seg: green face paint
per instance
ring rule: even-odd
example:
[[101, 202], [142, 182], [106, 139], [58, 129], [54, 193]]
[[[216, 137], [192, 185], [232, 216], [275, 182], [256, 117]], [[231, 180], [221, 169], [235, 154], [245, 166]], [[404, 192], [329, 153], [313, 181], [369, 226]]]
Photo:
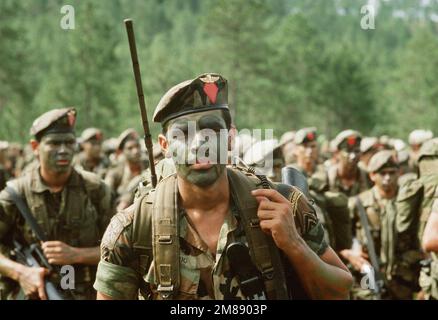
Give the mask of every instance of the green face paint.
[[220, 110], [214, 110], [205, 112], [187, 115], [176, 119], [169, 123], [167, 138], [169, 142], [169, 148], [176, 166], [177, 174], [186, 181], [201, 187], [205, 187], [211, 185], [218, 180], [225, 170], [227, 162], [227, 126]]
[[74, 134], [70, 133], [53, 133], [45, 136], [41, 139], [38, 150], [39, 158], [42, 165], [49, 170], [57, 173], [61, 173], [66, 172], [70, 169], [75, 149], [76, 144], [76, 140]]

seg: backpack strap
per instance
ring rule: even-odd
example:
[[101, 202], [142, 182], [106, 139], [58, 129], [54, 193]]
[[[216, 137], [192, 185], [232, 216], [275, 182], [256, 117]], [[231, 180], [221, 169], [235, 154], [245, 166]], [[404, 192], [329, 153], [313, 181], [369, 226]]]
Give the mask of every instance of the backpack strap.
[[153, 250], [155, 273], [158, 285], [157, 290], [161, 299], [165, 300], [172, 299], [179, 286], [180, 281], [179, 264], [179, 254], [180, 250], [178, 220], [178, 192], [176, 175], [173, 174], [160, 182], [157, 186], [155, 192], [155, 200], [152, 206], [152, 218]]
[[256, 265], [262, 275], [268, 299], [289, 299], [284, 270], [279, 250], [272, 239], [262, 232], [257, 214], [258, 204], [255, 198], [251, 196], [251, 191], [258, 188], [256, 181], [258, 179], [252, 179], [244, 174], [236, 170], [228, 169], [228, 177], [230, 182], [232, 195], [241, 215], [242, 220], [249, 247]]

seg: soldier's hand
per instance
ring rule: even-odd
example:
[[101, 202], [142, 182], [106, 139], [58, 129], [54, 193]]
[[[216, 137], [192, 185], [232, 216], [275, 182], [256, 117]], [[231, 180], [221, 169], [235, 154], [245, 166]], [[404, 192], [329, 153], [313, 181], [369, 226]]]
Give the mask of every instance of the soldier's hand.
[[292, 210], [292, 204], [276, 190], [270, 189], [258, 189], [252, 191], [252, 195], [256, 197], [257, 201], [259, 202], [258, 213], [257, 213], [260, 220], [260, 228], [266, 233], [271, 235], [276, 244], [280, 249], [285, 250], [289, 246], [299, 240], [299, 236], [296, 228]]
[[344, 250], [341, 252], [342, 256], [348, 260], [355, 270], [356, 270], [360, 272], [364, 269], [361, 269], [366, 265], [370, 265], [370, 262], [368, 261], [369, 257], [366, 253], [362, 251], [358, 252], [348, 249], [349, 250]]
[[78, 252], [77, 248], [72, 247], [60, 241], [47, 241], [42, 244], [42, 248], [45, 256], [50, 264], [59, 265], [71, 265], [77, 263], [78, 257]]
[[18, 281], [26, 296], [31, 297], [38, 296], [42, 300], [47, 300], [46, 291], [45, 293], [44, 277], [50, 272], [44, 268], [35, 268], [23, 266], [19, 272]]

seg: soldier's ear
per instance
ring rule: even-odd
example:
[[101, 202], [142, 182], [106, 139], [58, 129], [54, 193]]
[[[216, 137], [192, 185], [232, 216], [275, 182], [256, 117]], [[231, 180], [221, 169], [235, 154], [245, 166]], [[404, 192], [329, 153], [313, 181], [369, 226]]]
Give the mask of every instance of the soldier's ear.
[[168, 141], [165, 135], [164, 135], [160, 133], [158, 137], [158, 142], [161, 148], [163, 154], [167, 157], [167, 153], [169, 146]]
[[38, 156], [38, 151], [39, 145], [40, 143], [36, 140], [32, 139], [30, 142], [31, 148], [32, 146], [33, 154], [36, 156]]
[[371, 172], [370, 174], [369, 172], [369, 176], [371, 180], [371, 181], [375, 183], [376, 181], [376, 177], [377, 173], [375, 173]]

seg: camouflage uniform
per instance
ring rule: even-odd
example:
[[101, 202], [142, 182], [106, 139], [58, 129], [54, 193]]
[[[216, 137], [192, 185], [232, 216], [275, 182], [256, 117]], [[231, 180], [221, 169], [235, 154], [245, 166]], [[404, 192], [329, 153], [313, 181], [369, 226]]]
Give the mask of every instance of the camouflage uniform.
[[[166, 281], [170, 279], [176, 280], [171, 270], [179, 272], [175, 275], [179, 280], [173, 299], [239, 299], [243, 298], [235, 275], [230, 268], [225, 249], [233, 240], [239, 240], [251, 248], [246, 238], [249, 225], [242, 222], [243, 217], [256, 214], [258, 206], [256, 199], [249, 193], [255, 188], [260, 188], [260, 180], [251, 174], [244, 174], [238, 170], [226, 167], [230, 189], [230, 207], [218, 236], [217, 251], [213, 254], [197, 232], [180, 203], [176, 173], [158, 182], [157, 188], [141, 196], [128, 208], [114, 217], [105, 233], [101, 247], [101, 261], [99, 265], [95, 285], [96, 290], [114, 299], [136, 299], [140, 292], [143, 297], [154, 299], [162, 297], [157, 288], [160, 279]], [[226, 80], [215, 74], [205, 74], [195, 79], [186, 81], [172, 88], [163, 96], [154, 114], [154, 121], [161, 122], [163, 127], [169, 119], [174, 119], [180, 115], [211, 110], [228, 110]], [[318, 255], [322, 255], [328, 247], [324, 239], [323, 229], [307, 199], [296, 188], [289, 188], [291, 205], [297, 230], [309, 247]], [[170, 239], [177, 238], [177, 244], [172, 240], [175, 251], [158, 251], [160, 233], [152, 229], [151, 224], [164, 223], [163, 217], [159, 217], [163, 211], [170, 212], [176, 216], [176, 221], [164, 219], [172, 224]], [[175, 265], [159, 264], [159, 269], [155, 270], [157, 262], [164, 257], [177, 257]], [[288, 265], [284, 270], [290, 273], [293, 268]], [[164, 276], [169, 270], [173, 275], [169, 277]], [[252, 225], [253, 229], [261, 230], [256, 225]], [[154, 250], [150, 250], [153, 243]]]
[[[419, 168], [419, 178], [416, 180], [409, 180], [402, 186], [397, 199], [397, 208], [398, 212], [397, 223], [397, 229], [401, 236], [401, 241], [405, 242], [411, 250], [419, 251], [421, 242], [426, 224], [431, 212], [433, 203], [438, 197], [438, 137], [424, 143], [420, 150], [418, 158]], [[419, 281], [426, 298], [438, 299], [438, 263], [436, 259], [432, 259], [431, 264], [425, 264], [421, 271]]]
[[[418, 290], [417, 280], [418, 276], [418, 271], [417, 264], [421, 256], [420, 252], [410, 249], [408, 244], [400, 239], [396, 229], [397, 210], [396, 205], [396, 197], [389, 199], [385, 199], [380, 195], [378, 187], [374, 187], [358, 195], [367, 215], [370, 231], [374, 244], [375, 250], [381, 265], [381, 272], [384, 278], [386, 291], [382, 297], [384, 299], [399, 299], [408, 300], [413, 298], [414, 292]], [[387, 150], [378, 152], [372, 157], [368, 167], [368, 172], [377, 172], [384, 168], [398, 168], [398, 164], [394, 156], [393, 152]], [[359, 216], [358, 210], [356, 206], [351, 206], [353, 225], [355, 229], [355, 235], [359, 241], [364, 251], [367, 252], [367, 242], [364, 229]], [[356, 287], [353, 291], [353, 293], [357, 299], [368, 299], [372, 297], [372, 293], [368, 290]], [[357, 280], [359, 283], [361, 275], [356, 272]]]
[[[71, 246], [86, 248], [98, 246], [105, 229], [114, 213], [113, 201], [110, 190], [99, 177], [89, 172], [73, 170], [66, 184], [61, 192], [52, 193], [49, 188], [44, 182], [40, 174], [39, 165], [20, 177], [10, 182], [10, 186], [16, 190], [26, 201], [32, 213], [50, 241], [55, 240], [61, 241]], [[21, 215], [7, 192], [3, 190], [0, 194], [0, 245], [2, 254], [11, 259], [10, 252], [13, 247], [12, 240], [23, 237], [27, 244], [38, 242], [30, 228]], [[95, 299], [96, 293], [92, 286], [96, 271], [96, 266], [75, 265], [75, 288], [73, 292], [76, 299]], [[13, 282], [9, 279], [1, 278], [0, 285], [3, 289], [3, 299], [7, 294], [10, 298], [17, 292], [18, 284]], [[61, 119], [71, 109], [59, 109], [57, 113], [45, 114], [41, 117], [50, 117], [44, 121], [55, 122]]]
[[[315, 203], [314, 207], [317, 215], [324, 228], [326, 240], [337, 253], [341, 250], [350, 248], [352, 244], [351, 224], [348, 207], [348, 199], [343, 193], [330, 191], [327, 181], [327, 177], [323, 165], [316, 164], [315, 170], [311, 175], [302, 168], [297, 165], [291, 165], [301, 172], [307, 178], [308, 182], [310, 197]], [[297, 146], [310, 142], [316, 141], [317, 137], [316, 128], [303, 128], [296, 132], [293, 143]]]
[[[186, 216], [183, 208], [178, 207], [180, 214], [179, 224], [180, 258], [180, 289], [174, 299], [243, 299], [242, 295], [238, 287], [236, 278], [229, 268], [229, 262], [223, 250], [235, 239], [248, 245], [240, 223], [240, 213], [235, 205], [234, 197], [242, 197], [236, 193], [233, 197], [233, 203], [230, 207], [230, 211], [221, 228], [216, 255], [214, 257], [190, 223]], [[115, 299], [136, 299], [144, 278], [152, 293], [151, 299], [157, 298], [154, 264], [150, 259], [145, 259], [135, 248], [133, 236], [133, 225], [142, 213], [145, 205], [153, 199], [149, 193], [135, 201], [134, 205], [119, 213], [113, 218], [102, 241], [101, 249], [102, 255], [95, 284], [95, 289]], [[323, 229], [310, 205], [303, 196], [299, 202], [295, 216], [295, 223], [300, 234], [312, 250], [319, 255], [323, 254], [327, 247], [324, 237]], [[147, 262], [151, 263], [149, 268]]]
[[[348, 187], [342, 184], [342, 182], [338, 174], [338, 170], [337, 163], [329, 167], [327, 171], [328, 182], [330, 191], [340, 192], [344, 193], [347, 197], [351, 197], [356, 195], [370, 188], [371, 186], [368, 179], [367, 172], [362, 169], [357, 168], [357, 175], [355, 181], [352, 185]], [[338, 152], [342, 151], [351, 152], [356, 145], [358, 150], [360, 150], [359, 148], [361, 140], [361, 135], [359, 132], [351, 130], [345, 130], [338, 134], [338, 135], [333, 142], [333, 146]]]

